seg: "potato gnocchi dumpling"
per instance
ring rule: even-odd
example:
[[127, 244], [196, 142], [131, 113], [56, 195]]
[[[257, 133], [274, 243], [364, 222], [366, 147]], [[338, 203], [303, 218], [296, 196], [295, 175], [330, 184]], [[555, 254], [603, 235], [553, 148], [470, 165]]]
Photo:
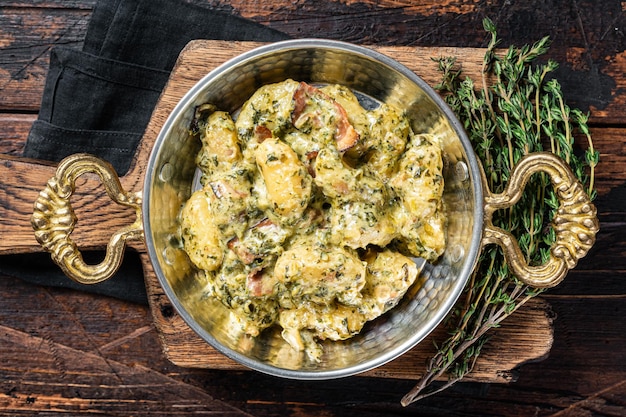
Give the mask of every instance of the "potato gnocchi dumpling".
[[446, 213], [443, 202], [442, 149], [432, 136], [411, 130], [409, 119], [398, 109], [384, 103], [375, 109], [366, 110], [349, 88], [338, 85], [317, 86], [292, 80], [262, 86], [243, 106], [236, 119], [209, 104], [198, 107], [193, 126], [202, 146], [197, 158], [202, 188], [194, 192], [181, 211], [181, 235], [185, 251], [207, 281], [206, 294], [219, 300], [230, 309], [234, 322], [247, 334], [255, 336], [268, 327], [281, 326], [283, 338], [296, 350], [305, 352], [311, 360], [319, 361], [323, 352], [320, 340], [342, 340], [358, 334], [365, 324], [393, 308], [416, 280], [419, 271], [411, 257], [422, 257], [434, 262], [445, 250]]

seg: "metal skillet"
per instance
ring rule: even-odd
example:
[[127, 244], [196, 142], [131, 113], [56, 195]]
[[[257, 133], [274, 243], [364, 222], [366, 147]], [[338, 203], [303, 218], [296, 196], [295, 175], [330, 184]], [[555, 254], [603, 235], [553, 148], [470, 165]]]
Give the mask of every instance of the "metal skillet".
[[[32, 222], [37, 239], [71, 278], [83, 283], [99, 282], [110, 277], [119, 265], [127, 241], [143, 240], [160, 284], [182, 318], [202, 339], [227, 356], [253, 369], [281, 377], [301, 379], [324, 379], [342, 377], [370, 370], [398, 357], [424, 339], [446, 316], [463, 290], [484, 245], [496, 243], [502, 247], [510, 267], [520, 280], [535, 287], [556, 286], [593, 245], [598, 227], [595, 208], [566, 164], [553, 154], [537, 153], [520, 160], [503, 194], [492, 194], [486, 185], [483, 172], [459, 121], [434, 90], [413, 72], [386, 56], [367, 48], [336, 41], [304, 39], [265, 45], [236, 57], [212, 71], [187, 92], [165, 122], [156, 140], [147, 165], [141, 194], [125, 192], [108, 164], [91, 156], [80, 154], [65, 158], [36, 202]], [[406, 112], [415, 130], [437, 135], [444, 145], [444, 193], [449, 219], [446, 251], [436, 265], [426, 265], [419, 280], [395, 308], [370, 324], [358, 335], [346, 341], [325, 343], [321, 362], [312, 362], [285, 343], [277, 331], [266, 331], [259, 337], [251, 338], [233, 331], [227, 310], [219, 303], [202, 297], [203, 289], [194, 278], [194, 268], [181, 248], [177, 218], [181, 206], [193, 190], [196, 154], [200, 146], [188, 133], [196, 105], [209, 102], [226, 111], [234, 112], [263, 84], [281, 81], [287, 78], [316, 83], [336, 83], [348, 86], [365, 101], [392, 103]], [[548, 261], [543, 266], [527, 266], [513, 235], [492, 225], [493, 211], [513, 205], [522, 194], [527, 179], [537, 171], [549, 174], [559, 197], [560, 207], [553, 223], [557, 238]], [[99, 265], [86, 265], [70, 235], [74, 227], [73, 211], [70, 201], [76, 179], [86, 171], [99, 174], [114, 201], [135, 208], [137, 219], [132, 225], [113, 234], [105, 260]]]

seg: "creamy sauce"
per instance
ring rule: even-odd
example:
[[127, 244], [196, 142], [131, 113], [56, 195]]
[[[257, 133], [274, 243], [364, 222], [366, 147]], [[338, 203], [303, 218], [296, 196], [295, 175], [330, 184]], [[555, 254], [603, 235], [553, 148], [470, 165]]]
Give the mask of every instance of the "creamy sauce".
[[273, 325], [281, 325], [283, 338], [295, 349], [304, 350], [315, 361], [323, 354], [318, 340], [342, 340], [359, 333], [364, 324], [394, 307], [417, 278], [418, 271], [410, 257], [422, 257], [434, 262], [444, 251], [446, 218], [442, 200], [443, 186], [441, 147], [429, 135], [413, 132], [407, 119], [398, 109], [384, 104], [373, 110], [365, 110], [348, 88], [336, 84], [319, 88], [291, 80], [262, 87], [244, 104], [235, 122], [228, 113], [207, 106], [198, 110], [197, 124], [202, 147], [196, 161], [202, 173], [202, 189], [195, 192], [181, 211], [181, 232], [185, 250], [193, 263], [203, 272], [209, 295], [218, 299], [229, 308], [244, 332], [253, 336]]

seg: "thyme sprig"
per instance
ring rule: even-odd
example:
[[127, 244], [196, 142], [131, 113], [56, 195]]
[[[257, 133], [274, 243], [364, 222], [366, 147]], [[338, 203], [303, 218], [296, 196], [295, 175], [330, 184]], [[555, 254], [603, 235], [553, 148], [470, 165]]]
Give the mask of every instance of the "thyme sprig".
[[[548, 77], [559, 66], [552, 59], [541, 65], [535, 65], [535, 60], [547, 52], [550, 41], [545, 37], [531, 45], [526, 45], [519, 48], [512, 46], [502, 54], [497, 51], [499, 41], [494, 23], [488, 18], [483, 21], [483, 28], [491, 35], [482, 64], [482, 76], [478, 83], [467, 77], [463, 78], [461, 69], [453, 56], [438, 59], [439, 69], [442, 73], [442, 81], [437, 87], [462, 123], [484, 168], [491, 192], [499, 193], [504, 190], [513, 168], [520, 158], [532, 152], [547, 150], [562, 157], [570, 166], [593, 200], [594, 196], [594, 170], [600, 157], [594, 147], [587, 123], [588, 115], [566, 105], [558, 80]], [[489, 336], [488, 331], [494, 328], [528, 301], [544, 291], [524, 285], [512, 275], [498, 246], [491, 245], [484, 248], [463, 295], [446, 321], [449, 337], [436, 346], [437, 351], [430, 361], [424, 374], [417, 384], [401, 401], [406, 405], [441, 391], [458, 382], [472, 370]], [[547, 176], [539, 173], [531, 178], [520, 201], [510, 209], [497, 211], [493, 217], [493, 224], [512, 232], [517, 239], [529, 265], [540, 265], [549, 258], [549, 248], [555, 240], [555, 233], [549, 224], [560, 204]], [[582, 138], [586, 149], [580, 157], [574, 149], [576, 138]], [[447, 375], [447, 382], [434, 389], [431, 383]]]

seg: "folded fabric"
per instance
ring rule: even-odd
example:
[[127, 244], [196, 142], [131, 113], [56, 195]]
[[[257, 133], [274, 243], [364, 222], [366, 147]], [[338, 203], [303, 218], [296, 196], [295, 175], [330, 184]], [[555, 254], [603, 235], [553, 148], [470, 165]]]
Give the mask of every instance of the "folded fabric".
[[43, 99], [38, 118], [52, 124], [79, 129], [110, 130], [142, 133], [150, 117], [153, 107], [169, 77], [169, 71], [150, 68], [124, 62], [107, 59], [87, 53], [63, 47], [57, 47], [51, 51], [49, 68], [44, 89]]
[[178, 0], [111, 0], [97, 2], [82, 50], [88, 53], [111, 59], [159, 69], [171, 70], [181, 50], [192, 39], [277, 41], [287, 39], [285, 34], [240, 17], [194, 5]]
[[[97, 294], [110, 296], [139, 304], [147, 304], [147, 297], [141, 261], [137, 255], [132, 253], [127, 253], [119, 271], [109, 279], [101, 283], [88, 285], [76, 283], [60, 272], [59, 268], [52, 262], [49, 253], [33, 253], [25, 255], [5, 255], [0, 258], [0, 273], [19, 278], [24, 281], [43, 286], [66, 288]], [[103, 259], [104, 254], [99, 251], [82, 251], [83, 259], [90, 264], [96, 264]]]
[[84, 152], [95, 154], [111, 163], [121, 176], [127, 172], [133, 155], [148, 122], [155, 104], [169, 76], [169, 72], [103, 58], [73, 49], [59, 47], [52, 50], [49, 69], [38, 119], [32, 126], [24, 151], [25, 157], [57, 161], [73, 153]]
[[[71, 153], [88, 152], [110, 161], [121, 176], [126, 173], [153, 109], [181, 50], [189, 41], [197, 39], [275, 41], [289, 38], [285, 34], [240, 17], [187, 3], [181, 0], [99, 0], [95, 6], [81, 51], [60, 47], [53, 48], [38, 120], [32, 126], [25, 147], [24, 156], [56, 162]], [[140, 262], [135, 254], [129, 251], [120, 270], [112, 280], [91, 286], [75, 284], [54, 265], [47, 254], [36, 254], [4, 256], [0, 261], [0, 274], [15, 276], [39, 284], [75, 288], [138, 302], [147, 302]], [[94, 252], [87, 257], [95, 262], [102, 258], [102, 252]]]
[[[101, 0], [96, 4], [88, 29], [82, 52], [62, 47], [54, 48], [51, 53], [49, 71], [47, 77], [38, 121], [46, 122], [45, 128], [53, 134], [49, 136], [42, 134], [45, 126], [41, 123], [34, 125], [25, 144], [24, 155], [31, 158], [57, 161], [85, 146], [83, 151], [92, 153], [109, 161], [121, 175], [125, 174], [134, 153], [125, 151], [138, 145], [135, 136], [143, 134], [156, 103], [180, 52], [189, 41], [197, 39], [244, 40], [274, 41], [286, 39], [288, 35], [241, 18], [176, 0]], [[59, 144], [59, 135], [53, 133], [63, 131], [71, 133], [64, 142], [68, 145]], [[103, 132], [116, 132], [114, 137]], [[130, 143], [120, 144], [126, 138]]]
[[66, 129], [41, 120], [36, 120], [32, 125], [29, 135], [30, 140], [29, 145], [24, 154], [26, 157], [51, 160], [60, 160], [69, 155], [83, 152], [96, 155], [112, 164], [118, 174], [123, 175], [128, 172], [133, 155], [142, 137], [142, 133], [136, 133], [117, 131], [101, 131], [81, 129]]

